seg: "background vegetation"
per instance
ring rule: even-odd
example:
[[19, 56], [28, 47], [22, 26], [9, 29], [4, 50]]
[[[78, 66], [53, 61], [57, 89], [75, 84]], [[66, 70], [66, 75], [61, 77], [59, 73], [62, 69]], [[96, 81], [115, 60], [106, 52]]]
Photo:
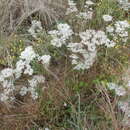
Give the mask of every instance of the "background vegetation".
[[[118, 102], [120, 101], [120, 97], [116, 96], [114, 92], [107, 89], [107, 82], [114, 82], [124, 84], [123, 77], [127, 72], [129, 65], [130, 48], [129, 41], [125, 44], [119, 43], [115, 47], [107, 49], [103, 47], [99, 48], [100, 53], [98, 54], [97, 59], [93, 66], [89, 69], [84, 71], [77, 71], [73, 70], [73, 67], [68, 59], [68, 52], [65, 47], [58, 49], [50, 45], [51, 38], [46, 32], [56, 28], [56, 23], [62, 23], [66, 22], [71, 25], [75, 33], [77, 32], [86, 30], [87, 28], [96, 30], [101, 29], [105, 29], [106, 24], [103, 22], [102, 17], [105, 14], [111, 14], [115, 21], [127, 19], [130, 23], [129, 12], [121, 9], [116, 0], [93, 0], [96, 4], [94, 7], [94, 16], [92, 20], [87, 22], [82, 19], [78, 19], [74, 13], [66, 16], [65, 14], [68, 4], [66, 0], [0, 0], [0, 70], [1, 70], [7, 67], [14, 66], [20, 54], [26, 46], [31, 45], [34, 47], [35, 51], [42, 54], [45, 51], [49, 53], [52, 57], [49, 70], [47, 71], [42, 68], [39, 64], [33, 63], [33, 67], [35, 71], [35, 74], [40, 74], [45, 75], [46, 79], [45, 88], [44, 92], [38, 90], [40, 97], [35, 101], [29, 98], [28, 96], [22, 97], [16, 94], [16, 101], [12, 103], [4, 103], [0, 102], [0, 130], [45, 130], [110, 130], [130, 130], [129, 126], [124, 125], [122, 121], [125, 119], [125, 115], [118, 107]], [[31, 20], [37, 20], [41, 21], [44, 30], [39, 35], [37, 40], [31, 37], [27, 30], [31, 25]], [[76, 0], [78, 11], [83, 11], [83, 7], [85, 3], [85, 0]], [[28, 77], [24, 76], [19, 81], [23, 85]], [[79, 41], [79, 38], [74, 38], [74, 41]]]

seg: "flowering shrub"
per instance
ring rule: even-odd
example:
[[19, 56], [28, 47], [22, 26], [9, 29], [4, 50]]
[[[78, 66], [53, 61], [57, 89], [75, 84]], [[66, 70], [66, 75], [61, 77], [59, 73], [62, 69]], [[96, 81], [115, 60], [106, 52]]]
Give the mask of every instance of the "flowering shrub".
[[[74, 54], [70, 56], [72, 59], [72, 64], [76, 64], [76, 68], [75, 66], [74, 69], [79, 69], [77, 70], [84, 69], [82, 70], [90, 68], [90, 67], [94, 62], [95, 57], [96, 59], [96, 52], [97, 54], [96, 47], [96, 46], [100, 45], [104, 45], [108, 48], [113, 47], [117, 44], [116, 43], [115, 41], [120, 37], [120, 39], [126, 42], [127, 42], [128, 38], [128, 32], [125, 30], [129, 28], [129, 23], [126, 21], [118, 21], [120, 22], [116, 22], [115, 26], [118, 26], [115, 31], [115, 34], [114, 32], [114, 28], [109, 26], [107, 27], [106, 28], [106, 34], [104, 31], [88, 30], [84, 31], [86, 32], [79, 32], [79, 37], [81, 38], [81, 42], [79, 43], [67, 43], [66, 40], [67, 39], [74, 33], [67, 24], [62, 24], [62, 31], [59, 30], [59, 26], [61, 26], [61, 24], [57, 25], [58, 31], [54, 30], [55, 31], [50, 31], [49, 33], [52, 37], [51, 44], [56, 47], [61, 47], [62, 45], [66, 45], [68, 49], [69, 50], [73, 52], [71, 53], [80, 53], [83, 57], [83, 59], [82, 59]], [[110, 40], [107, 35], [108, 32], [113, 36], [113, 40]], [[125, 25], [121, 25], [118, 23], [121, 23]], [[86, 49], [85, 50], [85, 45], [88, 48]], [[57, 36], [58, 34], [59, 31], [59, 37]], [[62, 33], [63, 32], [65, 33]]]
[[17, 62], [15, 66], [15, 68], [8, 68], [1, 70], [0, 75], [0, 83], [3, 90], [1, 90], [0, 99], [1, 101], [5, 102], [9, 100], [11, 100], [15, 98], [14, 92], [17, 88], [17, 85], [16, 87], [15, 82], [19, 79], [24, 75], [27, 75], [32, 76], [32, 79], [30, 80], [27, 79], [28, 83], [28, 86], [24, 86], [20, 88], [19, 95], [20, 93], [22, 97], [23, 96], [28, 92], [30, 92], [33, 99], [37, 99], [38, 97], [38, 93], [36, 92], [36, 88], [37, 88], [39, 83], [44, 83], [45, 79], [44, 76], [38, 75], [34, 75], [33, 77], [34, 71], [31, 66], [31, 62], [35, 59], [38, 61], [36, 62], [40, 62], [44, 65], [43, 66], [47, 67], [49, 66], [50, 58], [52, 58], [48, 55], [39, 56], [39, 55], [35, 53], [32, 46], [27, 46], [24, 51], [22, 51], [18, 61]]
[[[50, 44], [55, 47], [60, 48], [62, 49], [63, 45], [64, 45], [69, 52], [69, 56], [72, 64], [76, 70], [83, 70], [88, 69], [93, 65], [96, 60], [98, 52], [98, 47], [103, 46], [107, 48], [112, 48], [116, 46], [119, 42], [126, 43], [128, 40], [128, 30], [130, 27], [130, 25], [127, 20], [120, 21], [115, 21], [113, 17], [112, 16], [108, 14], [103, 14], [102, 18], [106, 26], [105, 29], [95, 30], [97, 29], [88, 29], [88, 27], [85, 31], [79, 32], [74, 32], [71, 26], [67, 23], [58, 23], [57, 25], [57, 29], [46, 32], [51, 36], [51, 39]], [[41, 62], [44, 66], [44, 67], [48, 67], [51, 57], [50, 55], [46, 55], [40, 56], [39, 55], [35, 53], [32, 46], [27, 46], [24, 51], [22, 51], [19, 57], [19, 59], [16, 63], [15, 68], [7, 68], [3, 70], [1, 70], [0, 80], [2, 85], [4, 89], [3, 93], [1, 93], [1, 101], [5, 101], [9, 99], [9, 94], [13, 92], [14, 89], [15, 91], [15, 84], [14, 86], [15, 81], [21, 77], [22, 75], [26, 75], [33, 76], [34, 72], [33, 68], [31, 67], [31, 63], [33, 60], [37, 60], [37, 62]], [[85, 2], [84, 7], [85, 11], [80, 13], [75, 2], [71, 0], [68, 0], [68, 7], [65, 15], [69, 15], [75, 12], [77, 14], [74, 14], [77, 18], [78, 19], [82, 18], [86, 20], [92, 20], [94, 11], [94, 8], [91, 8], [97, 4], [92, 1], [89, 1], [89, 0]], [[38, 40], [38, 33], [42, 33], [43, 29], [40, 21], [34, 20], [33, 20], [31, 26], [28, 31], [33, 38], [37, 40]], [[30, 91], [34, 98], [35, 100], [38, 95], [33, 93], [35, 89], [34, 89], [37, 85], [37, 78], [42, 79], [41, 77], [33, 77], [33, 79], [28, 81], [30, 85]], [[26, 86], [22, 87], [20, 93], [22, 96], [26, 94], [29, 90]], [[73, 42], [73, 38], [74, 36], [79, 38], [81, 42]], [[114, 90], [117, 91], [119, 90]]]

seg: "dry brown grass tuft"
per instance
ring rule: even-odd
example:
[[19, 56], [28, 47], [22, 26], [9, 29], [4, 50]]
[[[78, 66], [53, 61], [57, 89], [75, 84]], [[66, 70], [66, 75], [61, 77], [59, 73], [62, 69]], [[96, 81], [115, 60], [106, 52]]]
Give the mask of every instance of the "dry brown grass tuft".
[[34, 122], [35, 119], [37, 119], [38, 111], [38, 104], [33, 102], [30, 102], [26, 103], [22, 105], [15, 107], [17, 106], [11, 107], [9, 109], [8, 105], [4, 104], [0, 104], [1, 108], [0, 106], [0, 130], [9, 130], [7, 129], [14, 130], [19, 130], [30, 129], [31, 126], [35, 125]]
[[1, 33], [6, 32], [7, 34], [13, 32], [11, 31], [15, 31], [18, 27], [20, 25], [27, 20], [27, 18], [37, 17], [38, 15], [38, 18], [42, 18], [44, 20], [43, 23], [45, 24], [52, 23], [52, 21], [56, 20], [58, 17], [63, 15], [63, 11], [65, 8], [64, 4], [65, 0], [0, 0], [0, 31]]
[[[100, 109], [104, 114], [106, 118], [106, 119], [111, 120], [111, 128], [114, 130], [129, 130], [129, 128], [123, 124], [123, 118], [125, 118], [125, 115], [123, 116], [120, 110], [117, 109], [118, 104], [119, 100], [119, 98], [115, 96], [111, 97], [107, 89], [102, 85], [98, 86], [97, 87], [97, 88], [100, 92], [101, 93], [101, 97], [99, 101], [100, 102], [97, 102], [98, 105]], [[99, 127], [103, 127], [103, 130], [105, 130], [109, 129], [110, 126], [107, 124], [103, 124]]]

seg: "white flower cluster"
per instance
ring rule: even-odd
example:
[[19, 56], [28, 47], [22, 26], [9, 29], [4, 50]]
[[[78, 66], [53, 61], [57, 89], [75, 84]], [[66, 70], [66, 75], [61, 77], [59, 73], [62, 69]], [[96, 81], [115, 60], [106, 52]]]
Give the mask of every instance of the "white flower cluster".
[[72, 64], [75, 65], [74, 69], [78, 70], [82, 70], [89, 69], [93, 64], [94, 63], [97, 51], [96, 50], [92, 52], [93, 51], [86, 51], [88, 50], [84, 49], [84, 45], [81, 43], [69, 43], [67, 47], [69, 48], [67, 49], [73, 53], [74, 54], [70, 55], [70, 57], [72, 60]]
[[123, 86], [113, 83], [112, 84], [111, 82], [107, 84], [109, 90], [114, 90], [116, 95], [119, 96], [125, 96], [126, 94], [126, 90]]
[[57, 30], [53, 30], [48, 32], [48, 35], [49, 33], [52, 37], [51, 44], [56, 47], [60, 47], [65, 44], [66, 44], [66, 40], [68, 40], [71, 35], [72, 37], [73, 32], [69, 25], [67, 24], [63, 24], [61, 23], [57, 25]]
[[[97, 49], [95, 48], [99, 45], [105, 45], [107, 47], [114, 47], [116, 43], [112, 41], [111, 41], [106, 37], [108, 36], [104, 34], [106, 33], [102, 31], [91, 30], [87, 30], [84, 32], [80, 32], [79, 35], [81, 39], [81, 42], [79, 43], [70, 43], [67, 45], [68, 49], [69, 50], [73, 53], [70, 57], [72, 60], [72, 64], [77, 65], [73, 68], [78, 70], [82, 69], [83, 70], [85, 69], [89, 69], [93, 64], [95, 60], [97, 53]], [[80, 56], [76, 55], [79, 54], [80, 54]]]
[[[70, 55], [70, 57], [72, 60], [72, 64], [75, 65], [74, 69], [77, 70], [82, 70], [89, 69], [93, 64], [95, 60], [97, 52], [96, 51], [94, 52], [90, 52], [86, 51], [86, 53], [80, 53], [81, 55], [81, 57], [75, 54]], [[73, 44], [75, 44], [74, 42]]]
[[119, 107], [122, 111], [123, 112], [128, 114], [129, 113], [128, 117], [129, 116], [130, 118], [130, 102], [128, 101], [119, 101], [118, 104]]
[[30, 62], [35, 58], [36, 58], [37, 55], [35, 53], [32, 47], [33, 46], [28, 46], [28, 48], [27, 46], [23, 52], [21, 52], [20, 59], [21, 60], [17, 61], [15, 71], [14, 69], [15, 73], [16, 78], [17, 78], [21, 77], [22, 73], [32, 75], [33, 73], [33, 69], [31, 67]]
[[125, 20], [123, 21], [116, 21], [114, 25], [113, 26], [109, 25], [106, 27], [106, 32], [110, 34], [109, 35], [113, 37], [113, 40], [117, 41], [115, 40], [121, 40], [123, 42], [127, 42], [128, 38], [128, 33], [127, 29], [130, 28], [130, 24]]
[[79, 14], [75, 15], [79, 18], [82, 18], [86, 20], [92, 19], [93, 15], [93, 9], [90, 7], [95, 4], [93, 3], [95, 2], [93, 2], [89, 0], [88, 1], [87, 0], [84, 6], [84, 8], [87, 10], [84, 12], [79, 12]]
[[99, 45], [104, 45], [109, 48], [110, 47], [114, 47], [116, 43], [115, 42], [110, 40], [107, 36], [104, 31], [98, 30], [99, 31], [89, 29], [89, 30], [84, 31], [86, 32], [80, 32], [79, 35], [82, 40], [82, 44], [87, 45], [89, 51], [95, 51], [96, 50], [96, 46]]
[[121, 8], [127, 11], [130, 9], [130, 4], [129, 0], [117, 0], [119, 3]]
[[129, 125], [130, 127], [130, 100], [126, 100], [124, 101], [119, 101], [118, 104], [119, 109], [124, 113], [124, 117], [122, 122], [123, 124], [124, 125], [128, 127]]
[[43, 29], [40, 21], [34, 20], [33, 19], [32, 24], [28, 31], [31, 35], [33, 38], [37, 38], [37, 33], [40, 33]]
[[0, 81], [2, 81], [6, 78], [8, 78], [12, 76], [13, 76], [14, 72], [14, 70], [10, 68], [5, 68], [7, 69], [3, 69], [1, 72], [0, 79]]
[[0, 94], [0, 100], [3, 102], [8, 100], [12, 100], [13, 98], [13, 92], [14, 88], [13, 81], [14, 80], [8, 79], [9, 80], [5, 79], [1, 82], [0, 81], [0, 85], [2, 90], [1, 89], [2, 92]]
[[[73, 54], [70, 56], [72, 60], [72, 64], [73, 64], [77, 65], [73, 68], [76, 69], [86, 69], [90, 68], [90, 66], [94, 63], [96, 56], [97, 52], [96, 47], [99, 45], [104, 45], [109, 48], [112, 47], [113, 47], [117, 44], [115, 42], [109, 39], [105, 33], [105, 32], [99, 30], [99, 31], [89, 29], [84, 32], [80, 32], [79, 35], [81, 39], [81, 42], [79, 43], [67, 43], [67, 39], [68, 39], [72, 36], [73, 32], [68, 24], [58, 24], [57, 26], [58, 30], [49, 31], [48, 33], [52, 36], [51, 44], [56, 47], [61, 47], [62, 45], [66, 45], [69, 51], [70, 50]], [[80, 53], [81, 57], [78, 56], [74, 53]], [[87, 49], [84, 48], [87, 47]]]
[[42, 64], [46, 67], [48, 67], [50, 62], [51, 56], [49, 55], [44, 55], [40, 57], [39, 58], [39, 62], [40, 60]]
[[94, 1], [88, 0], [85, 2], [85, 7], [88, 8], [96, 3], [92, 2]]
[[128, 38], [128, 31], [126, 31], [130, 26], [130, 24], [125, 20], [123, 21], [117, 21], [115, 24], [115, 31], [118, 36], [124, 39], [125, 39], [124, 41], [125, 43]]
[[46, 82], [45, 81], [45, 77], [44, 77], [41, 75], [37, 75], [33, 76], [34, 77], [30, 80], [28, 80], [29, 84], [29, 87], [28, 88], [24, 86], [25, 87], [22, 87], [20, 91], [20, 95], [23, 96], [27, 94], [27, 92], [30, 92], [31, 93], [31, 97], [35, 100], [38, 98], [38, 94], [36, 90], [36, 89], [38, 85], [38, 84]]
[[0, 75], [0, 84], [2, 91], [1, 89], [2, 93], [0, 93], [0, 100], [3, 101], [7, 100], [12, 98], [12, 93], [14, 89], [13, 81], [10, 79], [13, 78], [14, 70], [10, 68], [6, 68], [6, 69], [1, 70]]
[[[27, 46], [23, 52], [21, 52], [21, 53], [19, 61], [17, 61], [16, 66], [13, 70], [13, 68], [8, 68], [1, 70], [0, 75], [0, 83], [2, 91], [0, 93], [0, 100], [2, 101], [6, 101], [12, 98], [12, 94], [15, 89], [14, 82], [18, 79], [24, 74], [33, 75], [33, 70], [30, 64], [32, 60], [34, 60], [35, 57], [39, 63], [40, 60], [44, 67], [48, 67], [50, 60], [50, 55], [46, 55], [40, 56], [34, 52], [33, 47], [31, 46]], [[38, 95], [35, 92], [35, 88], [36, 88], [38, 83], [40, 83], [44, 82], [45, 78], [41, 76], [34, 76], [32, 80], [29, 80], [30, 87], [28, 87], [28, 90], [26, 87], [22, 87], [20, 94], [23, 95], [24, 95], [29, 91], [31, 92], [33, 100], [34, 99], [36, 99]]]
[[112, 21], [113, 17], [107, 14], [105, 15], [103, 15], [103, 19], [105, 22], [109, 22]]
[[81, 12], [77, 15], [75, 15], [79, 18], [82, 18], [86, 20], [92, 19], [93, 13], [92, 11], [89, 11], [85, 12]]
[[49, 128], [45, 128], [45, 130], [51, 130]]
[[32, 69], [30, 64], [33, 59], [35, 58], [39, 61], [41, 61], [44, 66], [48, 66], [50, 61], [50, 57], [51, 59], [50, 55], [46, 55], [40, 56], [34, 52], [33, 48], [31, 47], [33, 46], [28, 46], [28, 48], [27, 46], [23, 52], [22, 52], [20, 56], [20, 60], [16, 63], [16, 67], [15, 72], [16, 78], [19, 78], [22, 74], [22, 73], [30, 75], [34, 74], [33, 73], [33, 69]]
[[69, 15], [71, 13], [79, 11], [78, 10], [76, 6], [76, 3], [72, 0], [68, 0], [68, 2], [69, 8], [67, 8], [66, 15]]

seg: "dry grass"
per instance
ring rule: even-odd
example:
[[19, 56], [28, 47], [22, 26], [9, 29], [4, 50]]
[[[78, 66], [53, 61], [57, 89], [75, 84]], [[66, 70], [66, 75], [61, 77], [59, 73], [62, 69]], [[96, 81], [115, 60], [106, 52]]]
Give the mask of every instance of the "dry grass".
[[14, 130], [22, 130], [26, 129], [29, 130], [29, 128], [35, 124], [33, 123], [36, 118], [37, 120], [38, 110], [38, 105], [37, 103], [29, 102], [27, 103], [26, 103], [22, 105], [20, 105], [16, 107], [16, 106], [11, 108], [7, 108], [7, 105], [1, 104], [0, 105], [1, 106], [0, 111], [0, 130], [9, 130], [7, 129]]
[[129, 127], [125, 126], [123, 123], [123, 121], [125, 117], [126, 116], [122, 114], [120, 110], [117, 109], [119, 108], [117, 108], [119, 100], [120, 100], [119, 97], [115, 96], [111, 97], [109, 92], [105, 86], [103, 85], [97, 85], [97, 90], [100, 92], [101, 96], [100, 100], [97, 103], [101, 111], [102, 112], [103, 112], [106, 118], [107, 119], [111, 121], [111, 129], [109, 125], [110, 124], [102, 124], [100, 128], [103, 128], [103, 130], [106, 130], [104, 129], [109, 130], [109, 129], [116, 130], [129, 130]]
[[42, 23], [45, 24], [52, 23], [52, 21], [56, 20], [58, 17], [63, 15], [63, 9], [65, 9], [65, 4], [62, 3], [65, 3], [65, 0], [30, 0], [0, 0], [0, 29], [1, 33], [6, 32], [6, 34], [12, 33], [12, 31], [16, 31], [19, 26], [29, 18], [32, 19], [32, 17], [36, 17], [41, 18], [43, 19]]

